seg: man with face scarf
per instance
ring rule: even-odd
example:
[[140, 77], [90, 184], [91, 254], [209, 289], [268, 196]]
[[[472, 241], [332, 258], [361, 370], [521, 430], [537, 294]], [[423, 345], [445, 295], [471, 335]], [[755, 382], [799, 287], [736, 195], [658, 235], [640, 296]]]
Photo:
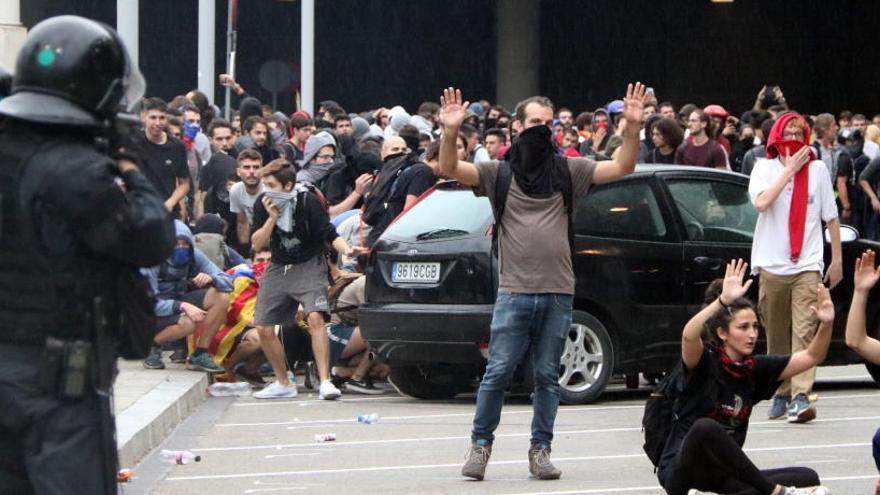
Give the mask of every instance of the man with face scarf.
[[[824, 242], [822, 222], [826, 223], [831, 235], [832, 259], [823, 278], [831, 290], [842, 280], [842, 261], [839, 220], [833, 191], [825, 163], [817, 157], [813, 148], [809, 145], [810, 129], [803, 117], [792, 111], [780, 116], [770, 130], [766, 148], [767, 157], [756, 162], [750, 178], [749, 194], [759, 214], [753, 239], [751, 263], [753, 274], [760, 274], [759, 309], [764, 327], [768, 329], [767, 342], [768, 354], [790, 354], [807, 348], [816, 333], [818, 321], [811, 315], [810, 307], [816, 305], [816, 288], [822, 281]], [[814, 368], [782, 383], [773, 399], [768, 415], [771, 420], [786, 416], [790, 423], [810, 422], [817, 414], [809, 399], [815, 376]]]
[[[479, 389], [469, 453], [461, 475], [479, 480], [483, 479], [500, 417], [504, 396], [512, 374], [528, 348], [532, 348], [535, 377], [531, 446], [528, 452], [530, 473], [538, 479], [558, 479], [562, 474], [550, 461], [549, 455], [559, 398], [558, 370], [565, 340], [571, 324], [574, 283], [571, 249], [568, 240], [569, 220], [562, 194], [564, 167], [568, 167], [573, 198], [584, 197], [592, 183], [603, 183], [631, 173], [634, 169], [639, 149], [639, 135], [646, 95], [644, 84], [628, 85], [622, 113], [630, 124], [623, 134], [623, 142], [615, 159], [597, 162], [589, 158], [556, 159], [550, 126], [554, 115], [552, 102], [545, 97], [531, 97], [519, 103], [515, 112], [523, 129], [503, 159], [509, 163], [512, 176], [503, 217], [498, 226], [499, 287], [492, 320], [488, 365]], [[450, 87], [441, 96], [441, 119], [443, 134], [440, 149], [441, 173], [489, 198], [495, 208], [495, 188], [500, 162], [492, 160], [474, 164], [457, 159], [456, 144], [460, 127], [466, 116], [467, 102], [463, 102], [461, 91]]]

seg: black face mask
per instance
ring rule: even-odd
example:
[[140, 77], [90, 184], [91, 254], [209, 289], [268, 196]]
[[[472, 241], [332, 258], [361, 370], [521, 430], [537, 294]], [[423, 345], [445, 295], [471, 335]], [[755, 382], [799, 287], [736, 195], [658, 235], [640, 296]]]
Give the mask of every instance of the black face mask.
[[493, 118], [486, 118], [484, 124], [484, 126], [486, 130], [495, 128], [497, 125], [497, 119]]
[[513, 174], [519, 186], [527, 195], [538, 198], [547, 198], [554, 192], [554, 177], [553, 162], [554, 150], [551, 131], [546, 125], [537, 125], [521, 132], [518, 136], [511, 148], [508, 156]]

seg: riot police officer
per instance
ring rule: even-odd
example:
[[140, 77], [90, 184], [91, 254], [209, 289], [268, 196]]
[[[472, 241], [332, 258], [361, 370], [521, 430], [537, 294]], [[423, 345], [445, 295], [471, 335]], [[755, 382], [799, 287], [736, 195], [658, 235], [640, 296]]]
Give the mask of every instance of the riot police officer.
[[[120, 119], [119, 108], [138, 102], [145, 86], [137, 68], [131, 64], [119, 35], [103, 24], [71, 15], [47, 19], [32, 28], [18, 56], [10, 95], [0, 101], [0, 355], [0, 493], [116, 493], [117, 456], [110, 398], [116, 358], [113, 343], [127, 328], [119, 328], [127, 312], [127, 293], [137, 281], [137, 267], [156, 265], [170, 254], [174, 234], [161, 198], [137, 168], [136, 159], [102, 143], [118, 143], [111, 130]], [[138, 327], [131, 318], [125, 327]]]

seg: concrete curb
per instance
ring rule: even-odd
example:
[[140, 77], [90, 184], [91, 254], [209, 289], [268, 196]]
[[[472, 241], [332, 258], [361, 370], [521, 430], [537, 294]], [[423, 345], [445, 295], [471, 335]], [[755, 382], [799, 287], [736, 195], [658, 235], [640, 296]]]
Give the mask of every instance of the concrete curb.
[[171, 380], [165, 381], [152, 389], [116, 416], [118, 454], [121, 468], [132, 468], [148, 453], [166, 439], [170, 432], [191, 414], [207, 396], [206, 390], [209, 383], [207, 373], [179, 373]]

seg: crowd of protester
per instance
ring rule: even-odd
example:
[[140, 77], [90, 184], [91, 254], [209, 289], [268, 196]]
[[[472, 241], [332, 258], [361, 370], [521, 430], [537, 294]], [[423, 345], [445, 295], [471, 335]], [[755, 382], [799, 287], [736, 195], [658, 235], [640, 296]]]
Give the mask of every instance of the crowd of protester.
[[[251, 264], [253, 236], [266, 220], [266, 181], [275, 176], [289, 177], [297, 192], [307, 191], [317, 198], [326, 218], [315, 219], [336, 228], [325, 233], [328, 246], [338, 234], [348, 249], [367, 250], [394, 219], [439, 180], [440, 105], [428, 100], [411, 113], [399, 105], [353, 113], [335, 101], [321, 101], [315, 116], [301, 110], [286, 116], [251, 96], [228, 75], [219, 78], [238, 95], [239, 102], [228, 122], [202, 92], [194, 90], [167, 101], [147, 97], [142, 103], [144, 171], [162, 195], [178, 223], [178, 249], [163, 268], [150, 272], [159, 296], [156, 347], [144, 366], [162, 368], [160, 346], [173, 348], [171, 359], [208, 372], [230, 372], [258, 384], [255, 361], [234, 354], [242, 342], [257, 343], [256, 334], [245, 331], [252, 326], [254, 291], [247, 291], [251, 305], [242, 313], [233, 285], [234, 277], [249, 277], [258, 287], [263, 270], [237, 270]], [[623, 116], [623, 101], [617, 99], [591, 111], [576, 113], [564, 106], [555, 110], [552, 132], [559, 156], [606, 160], [615, 156], [627, 125], [641, 125], [638, 163], [673, 164], [718, 168], [751, 175], [757, 160], [766, 157], [767, 138], [776, 119], [792, 110], [780, 87], [760, 89], [751, 109], [735, 115], [720, 105], [660, 102], [649, 87], [643, 123], [628, 123]], [[807, 139], [827, 168], [842, 222], [858, 229], [865, 238], [880, 239], [880, 113], [870, 121], [864, 115], [842, 110], [836, 117], [828, 113], [804, 117], [813, 131]], [[507, 108], [484, 101], [471, 103], [457, 139], [457, 151], [460, 159], [473, 162], [502, 159], [523, 126]], [[365, 197], [379, 184], [383, 168], [394, 170], [393, 185], [381, 211], [363, 214]], [[299, 323], [312, 337], [329, 335], [329, 342], [349, 342], [352, 338], [333, 339], [339, 323], [324, 323], [324, 306], [312, 317], [300, 314]], [[328, 289], [338, 277], [360, 270], [356, 254], [342, 250], [326, 270]], [[295, 362], [284, 358], [274, 325], [263, 325], [263, 346], [274, 350], [276, 376]], [[346, 368], [317, 357], [316, 380], [345, 383], [335, 372]], [[375, 390], [360, 368], [352, 388]], [[188, 351], [179, 344], [183, 336], [191, 336]], [[224, 340], [231, 342], [219, 356], [216, 351]], [[320, 354], [327, 354], [325, 345], [312, 346]], [[243, 323], [237, 332], [222, 331]], [[357, 330], [354, 317], [347, 332]], [[275, 378], [282, 384], [288, 383], [284, 376]], [[259, 246], [266, 257], [271, 253]]]
[[[384, 391], [373, 382], [387, 377], [388, 367], [372, 355], [358, 328], [357, 307], [365, 301], [363, 258], [388, 226], [443, 177], [440, 164], [441, 105], [427, 100], [412, 114], [400, 105], [352, 113], [333, 100], [321, 101], [315, 116], [299, 110], [288, 116], [261, 103], [226, 74], [220, 80], [241, 98], [229, 121], [196, 89], [167, 103], [154, 97], [141, 102], [143, 170], [163, 196], [177, 226], [177, 248], [166, 263], [147, 272], [158, 296], [155, 346], [144, 367], [163, 368], [161, 346], [172, 346], [171, 359], [207, 372], [224, 373], [227, 380], [243, 380], [262, 388], [254, 397], [265, 399], [297, 396], [293, 372], [306, 361], [306, 380], [325, 399], [338, 398], [342, 390], [370, 394]], [[592, 111], [577, 113], [566, 107], [555, 108], [550, 126], [556, 153], [563, 157], [613, 161], [621, 149], [627, 127], [636, 125], [640, 137], [637, 163], [708, 167], [752, 175], [750, 193], [759, 213], [753, 269], [767, 285], [816, 287], [815, 270], [805, 265], [816, 261], [814, 224], [851, 225], [868, 239], [880, 239], [880, 113], [869, 121], [865, 115], [846, 111], [805, 115], [795, 112], [778, 86], [761, 88], [751, 109], [735, 115], [717, 104], [659, 102], [650, 88], [645, 96], [643, 122], [626, 121], [623, 100], [614, 100]], [[764, 364], [761, 389], [749, 391], [755, 401], [773, 397], [770, 418], [787, 416], [789, 422], [806, 422], [815, 418], [815, 407], [807, 399], [812, 383], [811, 369], [823, 359], [828, 337], [810, 338], [819, 319], [826, 331], [834, 317], [823, 285], [812, 297], [813, 314], [800, 323], [769, 316], [810, 311], [767, 296], [757, 308], [741, 297], [750, 283], [740, 283], [746, 266], [732, 262], [725, 285], [683, 331], [683, 364], [696, 373], [706, 367], [706, 352], [729, 355], [723, 344], [746, 346], [756, 336], [736, 337], [732, 326], [741, 319], [752, 329], [760, 312], [768, 326], [783, 328], [777, 338], [796, 353]], [[481, 100], [469, 105], [454, 141], [458, 161], [477, 163], [504, 159], [525, 123], [503, 107]], [[788, 233], [805, 239], [781, 267], [773, 265], [773, 217], [788, 217], [790, 200], [777, 202], [779, 192], [803, 167], [813, 170], [809, 194], [821, 194], [821, 217], [810, 216]], [[754, 469], [735, 437], [719, 465], [702, 456], [663, 458], [660, 480], [673, 492], [702, 482], [684, 475], [681, 467], [692, 461], [710, 473], [730, 462]], [[796, 468], [775, 472], [749, 471], [751, 478], [729, 479], [729, 486], [766, 485], [771, 493], [802, 493], [781, 491], [785, 484], [818, 484], [814, 471]], [[717, 416], [712, 423], [698, 421], [676, 434], [679, 442], [667, 455], [694, 454], [719, 433]], [[849, 340], [856, 350], [877, 361], [874, 341], [864, 336], [863, 320], [850, 318]], [[841, 280], [838, 232], [825, 280], [832, 288]], [[857, 298], [875, 282], [879, 272], [868, 272], [857, 272]], [[752, 366], [751, 347], [741, 347], [737, 360], [722, 366]], [[700, 329], [718, 323], [705, 351], [700, 343]], [[728, 316], [719, 323], [714, 304], [723, 308]], [[789, 155], [784, 142], [798, 141]], [[185, 336], [188, 349], [173, 346]], [[792, 378], [776, 390], [777, 380]], [[792, 334], [802, 345], [791, 345]]]

